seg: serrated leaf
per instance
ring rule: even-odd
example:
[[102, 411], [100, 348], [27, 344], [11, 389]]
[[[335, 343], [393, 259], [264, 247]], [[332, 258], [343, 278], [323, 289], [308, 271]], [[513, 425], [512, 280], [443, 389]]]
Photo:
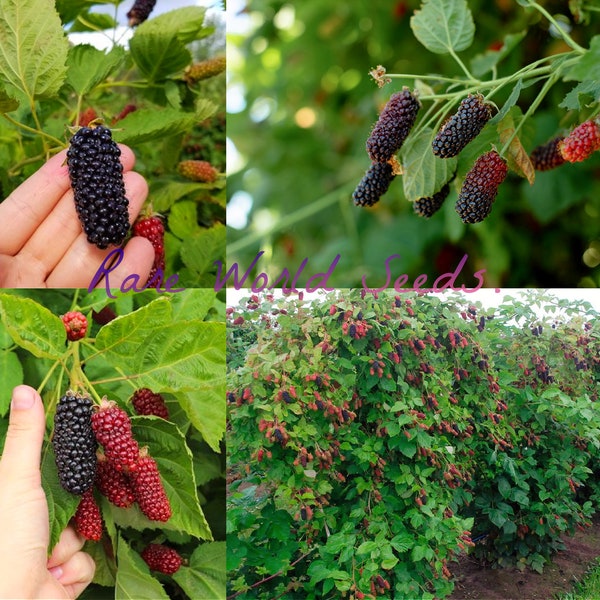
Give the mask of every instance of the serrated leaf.
[[57, 94], [65, 79], [68, 42], [53, 3], [43, 0], [0, 0], [0, 10], [2, 17], [0, 21], [0, 73], [5, 81], [30, 99], [51, 97]]
[[589, 50], [579, 58], [578, 62], [566, 73], [565, 80], [588, 81], [586, 80], [596, 81], [600, 80], [600, 35], [596, 35], [591, 40]]
[[215, 225], [213, 228], [201, 230], [191, 237], [186, 238], [181, 247], [181, 257], [186, 266], [195, 272], [201, 274], [214, 271], [214, 260], [223, 260], [226, 252], [226, 229], [224, 225]]
[[59, 359], [65, 351], [66, 336], [63, 324], [59, 317], [53, 314], [47, 309], [31, 299], [5, 294], [0, 294], [0, 318], [8, 333], [16, 344], [28, 351], [38, 358]]
[[466, 0], [424, 0], [421, 10], [416, 11], [410, 21], [410, 25], [416, 38], [430, 51], [439, 54], [446, 54], [452, 51], [458, 52], [467, 49], [472, 43], [475, 31], [472, 15]]
[[169, 36], [175, 37], [184, 44], [200, 39], [210, 34], [212, 28], [207, 28], [203, 26], [206, 8], [198, 7], [183, 7], [159, 15], [141, 24], [136, 30], [142, 34], [151, 33], [156, 33], [165, 34]]
[[165, 137], [191, 129], [197, 120], [194, 114], [188, 113], [165, 107], [159, 111], [150, 109], [140, 109], [133, 112], [119, 122], [119, 130], [114, 130], [113, 137], [117, 142], [129, 145], [133, 145]]
[[216, 292], [212, 289], [191, 289], [184, 293], [178, 293], [173, 295], [171, 299], [172, 313], [173, 319], [178, 321], [193, 320], [203, 320], [214, 303], [216, 296]]
[[91, 91], [97, 85], [102, 82], [118, 67], [122, 64], [126, 56], [124, 49], [119, 46], [115, 46], [108, 54], [89, 45], [81, 45], [71, 47], [67, 60], [67, 82], [79, 96]]
[[[558, 106], [567, 110], [580, 110], [593, 102], [600, 103], [600, 80], [587, 80], [581, 82], [574, 87], [571, 91], [567, 93], [563, 100]], [[590, 100], [586, 101], [584, 97], [588, 97]]]
[[210, 598], [216, 600], [226, 599], [226, 542], [212, 542], [200, 545], [193, 553], [187, 567], [181, 567], [172, 577], [190, 598]]
[[151, 82], [158, 82], [173, 74], [182, 70], [192, 61], [192, 55], [183, 42], [167, 32], [155, 30], [149, 31], [139, 26], [129, 43], [132, 58], [143, 75]]
[[42, 458], [41, 472], [42, 484], [47, 500], [50, 531], [49, 553], [57, 543], [62, 532], [66, 527], [70, 519], [75, 513], [80, 498], [64, 490], [60, 484], [52, 446], [49, 442], [45, 447]]
[[456, 168], [457, 158], [441, 159], [434, 155], [431, 148], [431, 142], [433, 138], [433, 130], [429, 128], [424, 128], [415, 135], [409, 137], [401, 151], [401, 160], [403, 171], [402, 177], [405, 197], [408, 201], [412, 202], [420, 198], [433, 196], [452, 176]]
[[[498, 131], [501, 144], [504, 145], [512, 136], [512, 139], [507, 149], [507, 156], [509, 168], [528, 180], [532, 186], [535, 180], [535, 171], [528, 154], [523, 147], [518, 135], [513, 136], [515, 129], [515, 123], [512, 114], [508, 113], [498, 125]], [[514, 111], [520, 113], [520, 109], [516, 108]]]
[[2, 381], [2, 385], [0, 389], [0, 416], [4, 416], [7, 412], [9, 407], [13, 388], [23, 383], [23, 370], [19, 358], [16, 353], [8, 351], [0, 351], [0, 381]]
[[523, 39], [527, 32], [523, 31], [515, 34], [507, 34], [504, 38], [502, 47], [498, 50], [488, 50], [484, 53], [476, 55], [471, 62], [471, 68], [472, 74], [476, 77], [480, 77], [489, 71], [508, 55], [519, 43]]
[[125, 599], [128, 600], [134, 599], [139, 600], [169, 600], [169, 597], [158, 580], [151, 575], [148, 567], [141, 557], [130, 548], [122, 537], [119, 537], [117, 552], [117, 558], [119, 566], [117, 573], [115, 588], [115, 600]]

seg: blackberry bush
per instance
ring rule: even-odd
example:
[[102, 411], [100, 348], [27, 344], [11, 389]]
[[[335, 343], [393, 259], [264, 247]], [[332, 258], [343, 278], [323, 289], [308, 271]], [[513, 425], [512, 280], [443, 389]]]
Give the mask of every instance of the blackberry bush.
[[129, 213], [123, 178], [123, 167], [119, 159], [121, 151], [113, 140], [109, 129], [100, 125], [80, 128], [71, 139], [67, 156], [67, 160], [77, 213], [89, 242], [104, 250], [109, 246], [122, 244], [129, 231]]
[[96, 473], [96, 455], [97, 443], [92, 430], [91, 420], [92, 416], [92, 402], [89, 396], [81, 395], [69, 390], [58, 402], [54, 419], [54, 428], [52, 440], [57, 469], [60, 482], [64, 489], [73, 494], [81, 495], [92, 487]]

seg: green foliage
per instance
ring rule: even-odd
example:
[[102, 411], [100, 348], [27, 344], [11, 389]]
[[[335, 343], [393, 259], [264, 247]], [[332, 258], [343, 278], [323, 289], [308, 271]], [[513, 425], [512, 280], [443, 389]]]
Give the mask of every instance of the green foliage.
[[452, 562], [467, 551], [485, 563], [541, 569], [560, 544], [560, 535], [586, 525], [598, 506], [598, 453], [600, 449], [600, 419], [594, 409], [600, 378], [600, 333], [596, 314], [587, 304], [567, 304], [540, 293], [490, 311], [454, 295], [443, 298], [385, 293], [375, 297], [346, 289], [309, 302], [253, 296], [228, 311], [229, 484], [227, 564], [231, 596], [334, 598], [347, 591], [350, 597], [440, 598], [452, 593]]
[[[0, 126], [4, 149], [0, 153], [0, 180], [3, 199], [51, 156], [68, 145], [69, 127], [78, 125], [91, 110], [114, 130], [114, 139], [132, 147], [137, 157], [137, 170], [149, 181], [150, 193], [142, 214], [158, 212], [165, 217], [167, 233], [166, 272], [179, 274], [182, 287], [212, 287], [214, 260], [225, 260], [225, 239], [220, 235], [225, 220], [224, 199], [224, 157], [211, 151], [214, 146], [224, 148], [226, 135], [216, 119], [225, 109], [225, 75], [197, 83], [186, 81], [185, 71], [193, 63], [209, 57], [205, 54], [219, 45], [200, 45], [215, 34], [223, 37], [223, 31], [205, 22], [206, 9], [196, 6], [179, 8], [149, 19], [134, 30], [127, 49], [117, 39], [116, 22], [112, 15], [93, 12], [96, 4], [112, 4], [115, 11], [123, 2], [56, 2], [25, 0], [19, 3], [1, 0], [0, 47], [0, 111], [4, 118]], [[185, 159], [208, 160], [222, 173], [214, 183], [191, 183], [177, 173], [177, 163]], [[86, 44], [69, 45], [67, 32], [100, 31], [111, 41], [107, 52]], [[175, 231], [185, 224], [184, 217], [196, 225], [195, 236], [179, 237]], [[208, 237], [212, 242], [212, 252], [207, 260], [196, 251], [198, 243]], [[175, 209], [184, 200], [193, 206], [193, 214], [180, 215]], [[131, 104], [137, 109], [122, 119], [121, 112]], [[160, 202], [154, 202], [154, 193], [160, 193]]]
[[[559, 135], [566, 135], [575, 125], [599, 115], [598, 59], [600, 14], [587, 2], [564, 3], [560, 10], [551, 3], [471, 0], [399, 1], [374, 5], [305, 3], [292, 5], [268, 0], [251, 0], [246, 7], [253, 27], [246, 36], [231, 36], [239, 51], [238, 61], [231, 66], [231, 84], [244, 93], [245, 105], [229, 115], [229, 135], [242, 157], [239, 169], [228, 177], [230, 199], [240, 190], [250, 194], [252, 203], [247, 226], [239, 230], [230, 227], [229, 261], [248, 267], [259, 249], [268, 252], [273, 273], [294, 268], [308, 256], [317, 271], [326, 267], [338, 252], [343, 257], [330, 282], [334, 288], [360, 284], [361, 278], [381, 276], [385, 259], [395, 252], [402, 257], [401, 271], [412, 279], [423, 272], [435, 276], [456, 265], [466, 253], [485, 268], [485, 286], [598, 286], [597, 229], [589, 222], [600, 210], [596, 176], [600, 152], [581, 163], [563, 165], [555, 171], [535, 172], [528, 157], [534, 148]], [[369, 210], [353, 206], [351, 194], [369, 164], [364, 142], [384, 103], [404, 86], [417, 91], [423, 105], [413, 131], [398, 154], [403, 170], [377, 205]], [[453, 209], [464, 178], [478, 156], [494, 147], [509, 161], [510, 174], [502, 184], [491, 214], [483, 223], [466, 227]], [[432, 156], [431, 141], [443, 123], [467, 94], [480, 93], [497, 108], [494, 117], [475, 140], [449, 164]], [[456, 167], [458, 171], [443, 209], [428, 221], [414, 214], [412, 203], [420, 197], [430, 197], [449, 180]]]
[[[14, 386], [23, 383], [38, 388], [46, 405], [49, 440], [57, 401], [70, 388], [87, 392], [97, 401], [105, 395], [131, 414], [133, 434], [140, 447], [146, 447], [156, 461], [173, 514], [166, 523], [151, 521], [135, 505], [127, 509], [117, 508], [104, 499], [101, 506], [105, 525], [104, 544], [86, 543], [97, 565], [95, 584], [114, 589], [115, 597], [155, 598], [180, 597], [198, 598], [209, 589], [215, 598], [224, 597], [225, 583], [223, 540], [224, 507], [225, 359], [225, 332], [222, 303], [211, 290], [192, 290], [162, 296], [149, 292], [107, 300], [104, 292], [40, 291], [0, 293], [0, 375], [6, 386], [0, 402], [0, 448], [4, 439], [10, 395]], [[42, 483], [48, 500], [51, 549], [77, 509], [79, 498], [65, 491], [59, 483], [51, 442], [46, 441], [42, 453]], [[158, 541], [174, 545], [189, 562], [176, 580], [156, 579], [138, 554], [146, 545]], [[134, 391], [145, 386], [164, 396], [169, 409], [169, 421], [153, 416], [135, 416], [130, 400]], [[60, 315], [74, 309], [88, 316], [87, 336], [80, 341], [68, 343]], [[98, 312], [112, 310], [119, 315], [103, 325]], [[93, 598], [95, 585], [87, 593]]]

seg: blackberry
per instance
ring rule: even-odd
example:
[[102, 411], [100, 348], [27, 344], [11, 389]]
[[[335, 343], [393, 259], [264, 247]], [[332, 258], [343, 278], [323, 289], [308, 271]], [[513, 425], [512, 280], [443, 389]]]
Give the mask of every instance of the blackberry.
[[103, 523], [100, 509], [95, 500], [92, 489], [88, 489], [83, 495], [77, 508], [74, 518], [76, 530], [86, 539], [94, 541], [98, 541], [102, 538]]
[[415, 213], [422, 217], [429, 218], [441, 208], [450, 191], [450, 182], [447, 182], [440, 190], [431, 197], [426, 197], [420, 198], [413, 203], [413, 206]]
[[141, 556], [148, 565], [150, 569], [156, 571], [169, 575], [171, 575], [179, 569], [182, 563], [182, 558], [176, 550], [161, 544], [150, 544], [141, 552]]
[[132, 397], [132, 403], [137, 414], [140, 415], [152, 415], [160, 417], [166, 420], [169, 418], [169, 412], [163, 397], [160, 393], [155, 393], [147, 388], [142, 388], [135, 391]]
[[164, 522], [168, 521], [172, 513], [169, 501], [163, 486], [157, 464], [152, 457], [149, 456], [145, 448], [140, 452], [136, 470], [129, 474], [129, 478], [138, 504], [143, 514], [151, 520]]
[[505, 178], [507, 174], [507, 164], [494, 149], [479, 157], [465, 178], [456, 205], [456, 210], [464, 223], [476, 223], [481, 221], [489, 215], [500, 184]]
[[142, 237], [148, 239], [152, 244], [154, 251], [154, 261], [146, 283], [152, 282], [159, 269], [163, 274], [165, 269], [165, 255], [164, 238], [165, 232], [162, 220], [157, 216], [152, 216], [148, 217], [144, 217], [136, 221], [133, 227], [133, 236]]
[[483, 102], [482, 95], [470, 95], [463, 99], [456, 113], [449, 118], [439, 131], [432, 143], [433, 154], [441, 158], [448, 158], [456, 156], [479, 134], [492, 115], [491, 106]]
[[357, 186], [353, 193], [354, 204], [358, 206], [371, 206], [378, 202], [381, 196], [386, 193], [392, 180], [394, 179], [393, 168], [389, 163], [376, 163], [371, 165]]
[[97, 443], [91, 425], [92, 403], [89, 397], [67, 391], [57, 404], [54, 420], [53, 446], [59, 479], [62, 487], [70, 493], [80, 495], [92, 487], [96, 474], [96, 455]]
[[96, 480], [96, 486], [102, 495], [104, 496], [114, 505], [121, 508], [126, 508], [132, 505], [135, 501], [135, 496], [130, 483], [125, 474], [116, 470], [103, 453], [98, 453], [98, 458]]
[[82, 127], [72, 136], [67, 156], [67, 162], [77, 213], [89, 242], [104, 250], [111, 244], [121, 245], [129, 230], [128, 200], [125, 196], [122, 165], [119, 159], [121, 153], [119, 148], [112, 138], [110, 130], [100, 125], [89, 127]]
[[185, 178], [196, 182], [212, 183], [218, 178], [218, 172], [216, 168], [212, 166], [209, 162], [200, 160], [185, 160], [178, 163], [177, 168], [178, 172]]
[[75, 311], [71, 311], [61, 316], [67, 335], [67, 339], [70, 341], [77, 341], [84, 338], [87, 330], [87, 318], [81, 312]]
[[586, 159], [594, 152], [600, 149], [600, 128], [595, 121], [589, 120], [579, 125], [565, 138], [559, 142], [558, 146], [560, 153], [565, 160], [572, 163], [582, 161]]
[[128, 472], [136, 469], [139, 450], [138, 444], [132, 435], [131, 422], [128, 414], [113, 401], [102, 400], [98, 410], [92, 414], [91, 419], [92, 428], [98, 442], [103, 446], [106, 457], [118, 471]]
[[559, 150], [559, 143], [565, 138], [559, 136], [542, 145], [536, 147], [532, 152], [530, 156], [530, 159], [535, 170], [541, 171], [545, 171], [553, 169], [563, 164], [565, 161]]
[[129, 21], [129, 26], [134, 27], [147, 20], [156, 3], [156, 0], [135, 0], [134, 4], [127, 14]]
[[407, 87], [400, 92], [393, 94], [379, 116], [366, 143], [366, 149], [372, 161], [382, 163], [388, 162], [401, 147], [414, 125], [420, 107], [420, 103]]

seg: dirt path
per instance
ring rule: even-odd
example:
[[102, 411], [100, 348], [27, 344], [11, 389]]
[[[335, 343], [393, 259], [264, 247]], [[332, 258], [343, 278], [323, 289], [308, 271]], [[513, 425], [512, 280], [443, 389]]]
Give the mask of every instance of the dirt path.
[[457, 579], [455, 590], [448, 600], [550, 600], [557, 594], [570, 591], [575, 580], [580, 580], [592, 561], [600, 555], [600, 520], [595, 520], [591, 527], [570, 537], [564, 539], [566, 549], [556, 554], [552, 563], [545, 568], [543, 574], [530, 571], [520, 572], [515, 569], [493, 569], [480, 567], [476, 562], [466, 557], [462, 560], [452, 570]]

